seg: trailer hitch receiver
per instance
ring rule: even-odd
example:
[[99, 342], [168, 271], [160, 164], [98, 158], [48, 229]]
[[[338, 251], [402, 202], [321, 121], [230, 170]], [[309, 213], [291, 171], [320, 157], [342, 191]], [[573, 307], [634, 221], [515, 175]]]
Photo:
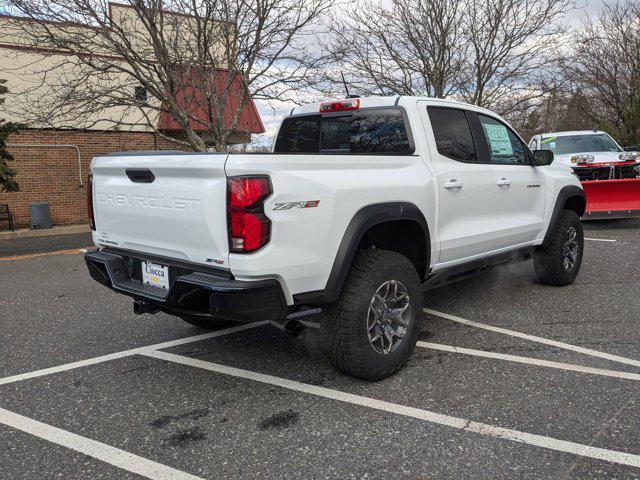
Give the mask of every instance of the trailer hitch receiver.
[[158, 307], [152, 303], [143, 300], [135, 299], [133, 306], [134, 313], [139, 315], [144, 313], [155, 314], [159, 311]]

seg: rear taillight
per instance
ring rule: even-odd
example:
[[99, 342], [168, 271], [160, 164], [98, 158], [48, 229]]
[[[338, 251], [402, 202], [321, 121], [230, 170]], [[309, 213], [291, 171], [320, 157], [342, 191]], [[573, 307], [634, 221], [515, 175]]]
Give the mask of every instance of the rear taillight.
[[240, 253], [246, 253], [255, 251], [261, 248], [269, 242], [271, 221], [264, 213], [264, 201], [272, 193], [269, 177], [237, 177], [228, 179], [227, 188], [227, 203], [228, 225], [229, 247], [231, 252]]
[[94, 212], [93, 203], [93, 177], [92, 173], [89, 173], [87, 183], [87, 207], [89, 223], [91, 229], [96, 231], [95, 224]]

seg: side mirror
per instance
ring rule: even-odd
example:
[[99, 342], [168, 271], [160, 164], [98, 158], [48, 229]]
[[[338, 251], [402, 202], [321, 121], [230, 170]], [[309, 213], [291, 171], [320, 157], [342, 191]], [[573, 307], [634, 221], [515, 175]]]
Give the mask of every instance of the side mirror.
[[622, 148], [627, 152], [636, 152], [638, 151], [638, 147], [637, 145], [635, 146], [629, 146]]
[[554, 153], [550, 150], [533, 150], [534, 158], [534, 166], [544, 166], [549, 165], [553, 162], [554, 158]]

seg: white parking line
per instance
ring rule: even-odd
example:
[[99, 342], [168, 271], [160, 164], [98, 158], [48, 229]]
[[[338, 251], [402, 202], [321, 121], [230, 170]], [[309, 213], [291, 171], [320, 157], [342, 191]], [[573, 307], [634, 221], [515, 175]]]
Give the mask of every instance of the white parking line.
[[406, 406], [326, 388], [219, 364], [159, 351], [151, 351], [144, 354], [151, 357], [231, 376], [259, 382], [287, 389], [364, 407], [405, 416], [466, 431], [558, 451], [629, 466], [640, 467], [640, 455], [594, 447], [590, 446], [482, 423], [425, 410]]
[[70, 370], [88, 366], [143, 353], [149, 350], [165, 349], [185, 344], [230, 334], [238, 332], [265, 324], [267, 322], [256, 322], [258, 323], [245, 324], [213, 332], [198, 335], [136, 348], [92, 358], [56, 366], [39, 370], [11, 376], [0, 379], [0, 385], [2, 385]]
[[[640, 380], [640, 374], [631, 373], [614, 370], [595, 368], [572, 364], [560, 362], [549, 361], [530, 357], [525, 357], [484, 351], [427, 342], [418, 341], [417, 346], [423, 348], [440, 350], [455, 353], [472, 355], [482, 357], [533, 365], [591, 374], [631, 380]], [[318, 329], [322, 326], [319, 323], [302, 320], [300, 322], [309, 328]]]
[[609, 242], [613, 243], [618, 241], [614, 239], [606, 239], [596, 238], [584, 237], [584, 240], [600, 242]]
[[640, 374], [631, 373], [612, 370], [595, 368], [572, 364], [544, 360], [535, 358], [519, 356], [464, 348], [447, 345], [418, 341], [417, 346], [428, 349], [432, 349], [454, 353], [508, 361], [545, 367], [591, 374], [611, 377], [630, 380], [640, 381]]
[[[491, 425], [420, 409], [401, 405], [321, 387], [160, 351], [164, 349], [233, 333], [267, 324], [267, 321], [237, 326], [227, 329], [131, 349], [106, 355], [0, 379], [0, 385], [70, 370], [138, 354], [276, 386], [352, 404], [389, 412], [467, 431], [577, 455], [631, 466], [640, 467], [640, 455], [594, 447]], [[110, 446], [37, 421], [0, 408], [0, 423], [4, 424], [93, 457], [131, 472], [156, 479], [199, 479], [197, 477]], [[417, 342], [420, 347], [537, 365], [548, 367], [627, 379], [638, 380], [640, 375], [510, 355], [468, 349], [426, 342]], [[634, 360], [492, 326], [482, 324], [433, 310], [423, 309], [428, 313], [469, 325], [616, 361], [640, 366], [640, 362]]]
[[[26, 417], [4, 409], [0, 408], [0, 423], [22, 431], [92, 457], [125, 470], [151, 479], [168, 480], [202, 480], [201, 478], [130, 453], [125, 451]], [[168, 348], [234, 333], [262, 325], [267, 322], [256, 322], [258, 323], [245, 324], [217, 331], [136, 348], [26, 373], [0, 379], [0, 385], [2, 385], [101, 363], [138, 354], [146, 354], [155, 350]]]
[[187, 473], [136, 455], [117, 448], [64, 430], [0, 408], [0, 423], [89, 456], [132, 473], [152, 479], [163, 480], [202, 480], [202, 478]]
[[563, 349], [601, 358], [619, 363], [631, 365], [640, 367], [640, 361], [591, 349], [573, 345], [566, 343], [544, 338], [490, 325], [484, 324], [434, 310], [425, 308], [424, 312], [459, 323], [503, 334], [557, 347]]

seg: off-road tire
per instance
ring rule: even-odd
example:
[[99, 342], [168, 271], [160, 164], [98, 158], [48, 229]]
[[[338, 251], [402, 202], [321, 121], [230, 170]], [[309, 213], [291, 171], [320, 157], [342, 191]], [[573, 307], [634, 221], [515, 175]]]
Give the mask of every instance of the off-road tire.
[[[322, 344], [330, 359], [339, 370], [358, 378], [368, 380], [381, 380], [391, 375], [405, 364], [415, 347], [421, 327], [423, 299], [423, 292], [417, 271], [411, 262], [404, 256], [395, 252], [375, 249], [368, 249], [357, 252], [338, 300], [333, 304], [323, 309], [321, 329]], [[367, 331], [367, 317], [372, 297], [379, 287], [389, 280], [396, 280], [403, 284], [409, 295], [409, 323], [406, 334], [396, 349], [386, 354], [378, 353], [370, 343]]]
[[[542, 284], [558, 286], [564, 286], [572, 283], [578, 275], [582, 260], [584, 248], [584, 236], [582, 223], [577, 213], [571, 210], [563, 210], [560, 213], [554, 226], [550, 244], [546, 247], [538, 247], [534, 256], [534, 266], [537, 277]], [[564, 250], [568, 233], [571, 228], [575, 228], [577, 235], [578, 251], [577, 258], [572, 268], [565, 268], [564, 259]]]

